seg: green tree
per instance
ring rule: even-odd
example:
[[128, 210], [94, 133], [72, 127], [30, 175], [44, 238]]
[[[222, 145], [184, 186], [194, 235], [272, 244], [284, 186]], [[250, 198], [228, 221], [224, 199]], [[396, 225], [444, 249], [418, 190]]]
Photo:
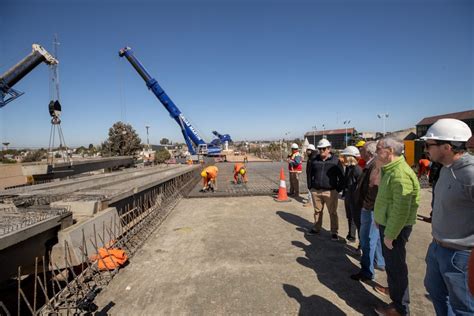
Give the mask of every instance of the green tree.
[[115, 156], [134, 155], [138, 151], [142, 149], [141, 140], [133, 127], [129, 124], [124, 123], [119, 121], [114, 124], [109, 130], [109, 136], [107, 140], [102, 143], [102, 150], [103, 156]]
[[46, 151], [43, 150], [45, 149], [41, 149], [39, 150], [33, 151], [29, 151], [23, 160], [23, 162], [34, 162], [41, 161], [46, 155]]
[[157, 151], [156, 150], [155, 157], [155, 163], [163, 163], [167, 160], [171, 158], [171, 155], [167, 149], [163, 148], [162, 148]]
[[170, 143], [169, 139], [165, 138], [163, 138], [160, 140], [160, 144], [162, 145], [166, 145], [170, 144]]

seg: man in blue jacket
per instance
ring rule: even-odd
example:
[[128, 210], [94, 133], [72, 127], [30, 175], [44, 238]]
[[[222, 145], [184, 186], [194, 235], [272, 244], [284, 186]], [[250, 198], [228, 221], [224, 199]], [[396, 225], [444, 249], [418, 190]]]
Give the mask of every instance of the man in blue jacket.
[[331, 144], [327, 139], [323, 138], [319, 142], [317, 146], [319, 153], [311, 162], [311, 168], [309, 185], [313, 201], [314, 213], [314, 218], [315, 222], [313, 228], [306, 233], [309, 235], [314, 235], [319, 233], [322, 227], [323, 213], [324, 206], [326, 205], [330, 216], [331, 236], [332, 240], [338, 240], [338, 217], [337, 213], [338, 197], [338, 193], [343, 189], [344, 181], [343, 167], [337, 156], [331, 153]]

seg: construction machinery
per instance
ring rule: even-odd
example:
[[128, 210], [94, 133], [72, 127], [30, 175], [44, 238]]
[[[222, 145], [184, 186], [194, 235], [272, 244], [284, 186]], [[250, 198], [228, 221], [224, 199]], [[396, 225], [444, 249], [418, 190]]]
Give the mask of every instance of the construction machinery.
[[36, 67], [43, 62], [49, 65], [53, 65], [58, 64], [58, 61], [40, 45], [36, 44], [33, 44], [31, 53], [3, 74], [0, 77], [0, 108], [22, 95], [25, 93], [13, 89], [13, 86]]
[[161, 87], [155, 79], [151, 77], [144, 67], [134, 55], [130, 47], [125, 47], [119, 51], [119, 57], [125, 57], [135, 69], [145, 82], [148, 88], [152, 91], [169, 113], [171, 117], [175, 120], [180, 127], [189, 152], [192, 155], [221, 156], [222, 148], [220, 146], [226, 142], [232, 142], [231, 138], [228, 134], [222, 135], [217, 132], [213, 132], [218, 138], [209, 143], [207, 143], [203, 140], [195, 129]]

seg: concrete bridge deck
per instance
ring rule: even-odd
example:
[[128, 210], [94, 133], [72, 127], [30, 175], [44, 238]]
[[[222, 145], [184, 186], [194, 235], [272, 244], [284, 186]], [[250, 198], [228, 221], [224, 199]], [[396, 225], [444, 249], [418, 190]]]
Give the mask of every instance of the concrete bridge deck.
[[[270, 196], [235, 197], [200, 199], [183, 199], [173, 212], [132, 259], [130, 264], [122, 270], [96, 299], [99, 309], [112, 315], [225, 315], [230, 314], [263, 315], [269, 314], [286, 315], [373, 315], [373, 305], [387, 302], [387, 298], [379, 296], [369, 285], [351, 280], [349, 275], [358, 271], [358, 257], [354, 253], [354, 244], [347, 244], [342, 239], [338, 242], [331, 241], [329, 232], [325, 231], [319, 236], [306, 237], [302, 231], [312, 223], [312, 210], [295, 201], [278, 204]], [[426, 297], [423, 282], [425, 268], [424, 257], [431, 238], [429, 224], [419, 221], [415, 227], [408, 245], [408, 261], [410, 277], [412, 315], [435, 315], [432, 306]], [[341, 236], [348, 234], [343, 203], [340, 201], [338, 209]], [[429, 213], [430, 192], [423, 189], [420, 213], [425, 215]], [[386, 285], [385, 273], [377, 271], [376, 282]], [[329, 229], [329, 215], [325, 213], [323, 228]]]

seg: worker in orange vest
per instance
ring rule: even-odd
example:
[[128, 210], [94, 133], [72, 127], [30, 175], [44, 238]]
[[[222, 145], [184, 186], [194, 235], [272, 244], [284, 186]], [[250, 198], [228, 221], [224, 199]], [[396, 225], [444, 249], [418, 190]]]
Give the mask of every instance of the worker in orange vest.
[[242, 163], [235, 163], [234, 168], [234, 183], [237, 184], [240, 176], [241, 180], [240, 182], [248, 183], [247, 182], [248, 180], [246, 174], [246, 168], [244, 164]]
[[214, 192], [217, 188], [217, 180], [218, 168], [215, 166], [208, 166], [201, 172], [201, 176], [203, 179], [203, 189], [200, 191], [203, 192], [210, 190]]
[[431, 162], [429, 159], [428, 160], [425, 154], [422, 154], [422, 156], [418, 163], [419, 165], [418, 178], [419, 178], [424, 175], [428, 176], [429, 178]]

